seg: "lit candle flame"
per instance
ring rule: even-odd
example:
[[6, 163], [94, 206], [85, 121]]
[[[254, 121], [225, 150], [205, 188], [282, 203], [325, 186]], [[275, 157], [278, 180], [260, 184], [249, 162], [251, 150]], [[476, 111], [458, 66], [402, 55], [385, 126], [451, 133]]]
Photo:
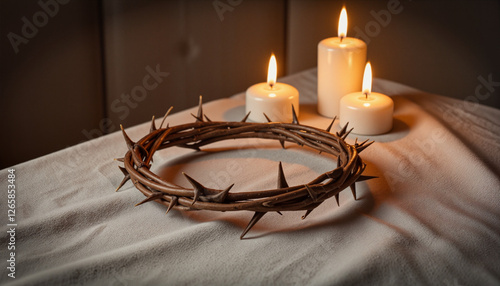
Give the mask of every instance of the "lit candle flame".
[[348, 22], [346, 9], [344, 6], [343, 8], [340, 15], [338, 29], [338, 37], [339, 37], [341, 41], [346, 37], [347, 31], [347, 26]]
[[267, 82], [268, 84], [271, 88], [272, 89], [276, 82], [277, 76], [277, 63], [274, 54], [272, 54], [272, 55], [269, 62], [268, 71]]
[[372, 86], [372, 71], [370, 62], [369, 61], [366, 65], [364, 72], [362, 88], [362, 93], [365, 94], [366, 98], [370, 95]]

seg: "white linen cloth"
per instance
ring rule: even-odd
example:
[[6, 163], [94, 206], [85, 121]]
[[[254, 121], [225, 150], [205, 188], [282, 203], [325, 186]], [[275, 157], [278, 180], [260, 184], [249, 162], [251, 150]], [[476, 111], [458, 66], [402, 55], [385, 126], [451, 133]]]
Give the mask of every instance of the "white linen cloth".
[[[247, 212], [173, 211], [165, 215], [166, 207], [153, 202], [133, 207], [145, 197], [129, 182], [118, 192], [113, 192], [123, 176], [117, 167], [123, 164], [112, 160], [123, 156], [127, 149], [121, 133], [117, 132], [13, 167], [16, 175], [16, 279], [8, 278], [6, 268], [8, 235], [6, 231], [7, 169], [0, 171], [2, 191], [1, 213], [4, 218], [0, 240], [2, 267], [0, 283], [4, 285], [255, 285], [500, 285], [500, 110], [427, 93], [386, 80], [374, 79], [374, 90], [391, 96], [395, 103], [394, 128], [389, 134], [375, 136], [358, 136], [360, 140], [371, 138], [375, 143], [360, 154], [367, 165], [366, 174], [380, 177], [357, 184], [358, 200], [354, 200], [349, 189], [341, 192], [339, 208], [334, 199], [328, 200], [301, 221], [302, 212], [267, 213], [241, 241], [239, 236], [254, 213]], [[207, 146], [203, 152], [173, 148], [160, 151], [154, 156], [153, 170], [167, 179], [185, 186], [190, 186], [181, 173], [185, 172], [207, 186], [224, 188], [235, 182], [234, 192], [276, 187], [278, 162], [282, 160], [285, 175], [290, 185], [302, 184], [335, 167], [335, 159], [286, 142], [287, 149], [281, 149], [279, 142], [249, 139], [228, 141]], [[324, 128], [332, 121], [316, 113], [316, 70], [312, 69], [281, 80], [299, 88], [301, 99], [299, 123]], [[211, 120], [237, 121], [244, 117], [244, 94], [203, 104], [204, 112]], [[197, 113], [195, 107], [169, 116], [167, 120], [171, 126], [194, 121], [189, 113]], [[125, 129], [134, 142], [148, 133], [150, 122]], [[357, 135], [351, 134], [346, 140], [352, 144]], [[332, 131], [340, 130], [337, 120]]]

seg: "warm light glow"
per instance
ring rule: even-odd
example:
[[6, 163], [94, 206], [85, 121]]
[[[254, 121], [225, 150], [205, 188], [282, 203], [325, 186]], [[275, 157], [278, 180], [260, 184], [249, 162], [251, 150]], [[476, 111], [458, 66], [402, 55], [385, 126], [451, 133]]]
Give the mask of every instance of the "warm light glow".
[[363, 78], [362, 91], [362, 93], [366, 95], [367, 96], [371, 93], [372, 83], [372, 75], [371, 64], [368, 62], [366, 65]]
[[271, 88], [275, 85], [277, 76], [277, 63], [274, 54], [272, 54], [271, 58], [270, 58], [268, 70], [267, 82], [268, 84]]
[[272, 98], [276, 97], [276, 94], [274, 93], [270, 93], [268, 96]]
[[362, 104], [364, 105], [362, 106], [369, 107], [370, 107], [371, 104], [367, 102], [366, 102]]
[[343, 8], [340, 15], [338, 29], [338, 36], [341, 40], [346, 37], [347, 32], [347, 28], [348, 22], [346, 9], [344, 6]]

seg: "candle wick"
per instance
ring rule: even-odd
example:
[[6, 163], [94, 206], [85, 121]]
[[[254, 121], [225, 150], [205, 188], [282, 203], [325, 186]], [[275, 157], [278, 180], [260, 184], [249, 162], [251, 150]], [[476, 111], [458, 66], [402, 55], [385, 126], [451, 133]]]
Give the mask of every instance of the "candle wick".
[[342, 43], [342, 42], [345, 37], [342, 33], [340, 36], [340, 43]]
[[274, 86], [274, 83], [269, 83], [270, 89], [272, 90]]
[[365, 99], [368, 99], [368, 95], [369, 93], [365, 91], [364, 93], [365, 95]]

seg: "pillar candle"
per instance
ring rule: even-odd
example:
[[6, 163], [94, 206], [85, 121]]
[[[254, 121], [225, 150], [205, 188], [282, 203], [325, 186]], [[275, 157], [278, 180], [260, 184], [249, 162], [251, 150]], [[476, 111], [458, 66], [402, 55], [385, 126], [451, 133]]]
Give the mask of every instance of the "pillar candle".
[[292, 122], [293, 118], [292, 107], [293, 104], [297, 117], [299, 114], [299, 93], [296, 88], [288, 84], [276, 82], [277, 68], [276, 60], [274, 55], [272, 55], [270, 61], [268, 71], [268, 78], [267, 82], [260, 83], [253, 85], [246, 90], [246, 113], [251, 112], [248, 119], [255, 122], [267, 122], [264, 113], [274, 122]]
[[379, 93], [371, 92], [371, 84], [372, 80], [371, 67], [370, 63], [367, 63], [364, 74], [362, 92], [356, 92], [348, 94], [341, 98], [340, 107], [340, 124], [343, 126], [348, 123], [353, 129], [352, 133], [363, 135], [374, 135], [386, 133], [392, 129], [393, 123], [393, 114], [394, 104], [391, 98], [383, 94]]
[[366, 62], [367, 45], [362, 41], [355, 38], [346, 37], [347, 29], [347, 14], [344, 7], [339, 20], [339, 26], [338, 37], [333, 37], [322, 40], [318, 45], [318, 112], [322, 115], [328, 117], [333, 117], [339, 115], [340, 98], [347, 94], [358, 90], [362, 83], [363, 69]]

